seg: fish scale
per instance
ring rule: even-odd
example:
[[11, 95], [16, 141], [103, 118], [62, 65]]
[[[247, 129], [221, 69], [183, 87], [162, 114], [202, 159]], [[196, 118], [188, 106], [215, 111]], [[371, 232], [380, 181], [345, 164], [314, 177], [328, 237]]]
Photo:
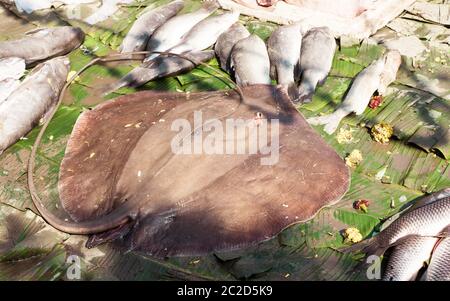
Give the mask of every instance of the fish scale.
[[407, 213], [395, 221], [384, 231], [378, 235], [378, 240], [382, 240], [386, 242], [386, 246], [395, 243], [399, 239], [407, 235], [435, 236], [440, 234], [441, 231], [449, 224], [450, 218], [450, 197], [446, 197]]
[[439, 243], [434, 252], [427, 272], [426, 279], [428, 281], [450, 281], [450, 238], [445, 238]]
[[385, 281], [410, 281], [415, 280], [419, 271], [429, 259], [434, 246], [439, 239], [432, 237], [413, 236], [408, 238], [405, 242], [394, 247], [393, 251], [389, 257], [388, 263], [385, 269], [382, 280]]

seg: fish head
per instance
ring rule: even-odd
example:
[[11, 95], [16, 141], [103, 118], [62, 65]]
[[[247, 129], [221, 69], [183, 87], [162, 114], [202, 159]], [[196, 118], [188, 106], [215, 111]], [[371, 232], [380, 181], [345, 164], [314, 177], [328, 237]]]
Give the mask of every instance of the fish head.
[[61, 28], [61, 34], [64, 34], [65, 38], [69, 41], [74, 41], [78, 44], [80, 44], [84, 41], [85, 35], [83, 31], [79, 28], [77, 27], [65, 26]]

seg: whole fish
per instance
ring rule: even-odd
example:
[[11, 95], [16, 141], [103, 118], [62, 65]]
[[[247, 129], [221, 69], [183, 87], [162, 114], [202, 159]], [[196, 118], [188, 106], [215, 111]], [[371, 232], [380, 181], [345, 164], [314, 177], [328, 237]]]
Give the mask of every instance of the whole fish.
[[294, 76], [296, 68], [300, 59], [302, 40], [302, 29], [299, 23], [296, 23], [279, 27], [273, 32], [268, 41], [268, 51], [273, 72], [272, 76], [276, 77], [278, 84], [283, 86], [288, 92], [292, 100], [296, 101], [299, 96]]
[[150, 37], [156, 29], [162, 25], [169, 19], [177, 14], [184, 6], [184, 2], [181, 0], [176, 0], [168, 4], [149, 11], [143, 14], [136, 20], [127, 34], [120, 47], [121, 53], [139, 51], [145, 50]]
[[218, 37], [234, 24], [239, 18], [239, 13], [233, 12], [226, 12], [219, 15], [209, 17], [201, 21], [197, 24], [186, 34], [178, 45], [168, 50], [169, 52], [179, 54], [192, 51], [200, 51], [209, 48], [217, 41]]
[[422, 236], [437, 237], [448, 235], [448, 233], [443, 233], [445, 229], [448, 225], [450, 220], [450, 197], [446, 196], [405, 213], [393, 222], [384, 230], [374, 237], [346, 248], [344, 252], [350, 252], [362, 249], [367, 255], [381, 255], [391, 246], [395, 244], [399, 244], [412, 235]]
[[336, 47], [336, 43], [334, 38], [329, 29], [325, 27], [320, 27], [318, 28], [314, 28], [308, 31], [303, 38], [299, 67], [301, 74], [301, 79], [298, 93], [299, 95], [296, 101], [301, 102], [310, 102], [318, 84], [322, 84], [326, 79], [330, 71]]
[[[206, 18], [218, 8], [218, 5], [216, 1], [207, 0], [203, 2], [203, 6], [198, 10], [194, 12], [180, 15], [178, 15], [170, 19], [156, 30], [149, 40], [147, 47], [147, 51], [164, 52], [177, 45], [182, 41], [183, 36], [187, 33], [199, 22]], [[149, 55], [144, 61], [148, 61], [158, 56], [160, 54], [155, 53]]]
[[325, 125], [324, 129], [329, 135], [335, 132], [343, 118], [352, 113], [359, 115], [364, 112], [373, 94], [379, 89], [384, 92], [389, 84], [393, 81], [398, 70], [399, 64], [392, 64], [400, 59], [398, 51], [390, 51], [374, 62], [358, 74], [352, 84], [350, 89], [343, 102], [332, 114], [308, 119], [308, 122], [313, 125]]
[[263, 40], [253, 33], [252, 35], [237, 42], [233, 48], [231, 55], [230, 66], [234, 71], [235, 78], [238, 85], [242, 86], [258, 84], [271, 84], [270, 73], [270, 61], [266, 46]]
[[149, 62], [144, 62], [138, 67], [137, 67], [117, 82], [107, 86], [106, 88], [102, 89], [104, 94], [107, 94], [125, 86], [138, 87], [143, 85], [152, 80], [168, 76], [172, 76], [192, 70], [201, 62], [206, 62], [210, 60], [214, 57], [214, 51], [208, 51], [192, 52], [183, 55], [190, 60], [177, 56], [170, 56], [162, 55]]
[[20, 80], [12, 78], [7, 78], [0, 81], [0, 104], [6, 100], [9, 96], [20, 84]]
[[389, 257], [382, 279], [384, 281], [412, 281], [416, 280], [418, 273], [430, 259], [434, 246], [439, 239], [432, 237], [411, 236], [401, 243], [393, 247], [393, 250]]
[[68, 57], [57, 57], [40, 64], [34, 68], [32, 72], [27, 77], [0, 106], [0, 153], [13, 144], [30, 131], [39, 121], [57, 102], [60, 92], [66, 81], [70, 67], [70, 63]]
[[[450, 236], [439, 241], [436, 246], [434, 251], [428, 268], [426, 273], [425, 280], [428, 281], [450, 281]], [[450, 231], [450, 227], [443, 232], [447, 233]]]
[[0, 42], [0, 58], [13, 57], [23, 58], [28, 66], [29, 65], [53, 57], [67, 54], [81, 45], [84, 39], [84, 34], [81, 29], [69, 26], [63, 26], [61, 27], [38, 29], [28, 33], [24, 38], [18, 40], [6, 41]]
[[24, 59], [16, 57], [7, 57], [9, 58], [4, 58], [0, 59], [0, 81], [11, 78], [12, 79], [20, 79], [23, 75], [24, 73], [26, 68]]
[[234, 46], [237, 42], [249, 36], [250, 34], [248, 30], [240, 22], [236, 22], [226, 31], [219, 36], [215, 45], [214, 49], [217, 57], [220, 62], [221, 68], [225, 71], [230, 72], [230, 63], [231, 53]]

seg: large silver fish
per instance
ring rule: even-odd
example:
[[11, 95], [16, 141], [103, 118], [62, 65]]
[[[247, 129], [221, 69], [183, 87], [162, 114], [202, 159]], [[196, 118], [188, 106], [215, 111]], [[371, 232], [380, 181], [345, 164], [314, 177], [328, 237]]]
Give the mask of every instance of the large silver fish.
[[430, 281], [450, 281], [450, 238], [445, 238], [439, 242], [434, 251], [432, 257], [431, 261], [426, 274], [425, 280]]
[[393, 247], [393, 250], [389, 257], [382, 279], [384, 281], [415, 281], [419, 272], [429, 260], [436, 242], [440, 239], [432, 237], [410, 236], [401, 243]]
[[231, 53], [234, 46], [237, 42], [249, 36], [250, 34], [248, 30], [240, 22], [236, 22], [226, 31], [219, 36], [215, 45], [214, 49], [217, 57], [220, 63], [221, 68], [225, 71], [231, 72], [230, 67], [230, 63]]
[[384, 56], [374, 62], [358, 74], [353, 83], [342, 104], [331, 114], [308, 119], [308, 122], [313, 125], [325, 125], [324, 129], [329, 135], [335, 132], [343, 118], [352, 113], [359, 115], [363, 113], [367, 107], [373, 94], [378, 90], [380, 94], [385, 93], [388, 85], [389, 85], [394, 81], [401, 62], [401, 55], [396, 51], [388, 51]]
[[395, 244], [399, 244], [412, 235], [434, 237], [445, 236], [449, 234], [443, 232], [448, 225], [450, 220], [450, 196], [442, 191], [435, 194], [444, 195], [443, 197], [425, 204], [407, 212], [394, 221], [386, 228], [373, 238], [363, 241], [345, 249], [345, 252], [349, 252], [361, 250], [368, 255], [381, 255], [391, 246]]
[[282, 26], [278, 28], [273, 32], [268, 41], [268, 51], [270, 59], [272, 72], [272, 76], [276, 77], [278, 84], [283, 86], [289, 93], [292, 100], [296, 101], [299, 96], [294, 74], [300, 58], [302, 39], [302, 29], [300, 23], [294, 23], [294, 24]]
[[0, 106], [0, 153], [13, 144], [30, 131], [38, 122], [57, 102], [60, 92], [66, 81], [70, 67], [70, 63], [67, 57], [58, 57], [39, 64], [33, 70], [21, 84]]
[[240, 86], [244, 86], [258, 84], [271, 84], [270, 73], [270, 61], [266, 46], [263, 40], [253, 33], [252, 35], [237, 42], [232, 51], [231, 56], [230, 65], [234, 72], [236, 83]]
[[296, 101], [303, 102], [310, 102], [318, 84], [322, 84], [326, 79], [330, 71], [336, 47], [336, 41], [328, 28], [324, 27], [317, 28], [314, 28], [308, 31], [303, 38], [302, 43], [302, 47], [299, 67], [301, 74], [301, 79], [299, 89], [299, 95]]
[[[208, 1], [204, 1], [203, 6], [197, 11], [190, 13], [178, 15], [170, 19], [164, 24], [157, 29], [148, 41], [147, 50], [157, 52], [164, 52], [177, 45], [182, 41], [183, 36], [191, 30], [197, 23], [206, 18], [218, 8], [218, 5], [216, 1], [206, 0]], [[150, 54], [144, 61], [148, 61], [158, 56], [158, 54]]]
[[123, 53], [127, 52], [142, 51], [146, 48], [149, 39], [155, 30], [180, 11], [184, 6], [184, 2], [181, 0], [176, 0], [168, 4], [149, 11], [143, 14], [136, 20], [127, 34], [121, 45], [120, 50]]
[[209, 17], [201, 21], [197, 24], [186, 34], [178, 45], [168, 50], [169, 52], [179, 54], [192, 51], [200, 51], [209, 48], [217, 41], [218, 37], [235, 23], [239, 18], [239, 13], [235, 12], [226, 12], [219, 15]]
[[196, 67], [199, 63], [211, 60], [214, 56], [214, 51], [210, 50], [211, 51], [205, 51], [193, 52], [182, 55], [189, 59], [187, 59], [177, 56], [170, 56], [162, 55], [149, 62], [144, 62], [118, 81], [102, 89], [104, 94], [107, 94], [125, 86], [138, 87], [143, 85], [152, 80], [169, 76], [172, 76], [189, 71]]
[[84, 39], [84, 34], [79, 28], [68, 26], [63, 26], [61, 27], [38, 29], [28, 33], [22, 39], [9, 41], [0, 42], [0, 58], [13, 57], [23, 58], [28, 66], [29, 65], [33, 64], [55, 56], [65, 55], [81, 45]]

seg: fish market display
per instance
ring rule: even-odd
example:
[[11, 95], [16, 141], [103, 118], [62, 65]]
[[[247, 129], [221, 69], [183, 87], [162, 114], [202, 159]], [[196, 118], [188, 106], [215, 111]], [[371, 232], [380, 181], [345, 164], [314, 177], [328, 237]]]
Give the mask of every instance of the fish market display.
[[249, 36], [250, 34], [248, 30], [241, 23], [237, 22], [231, 26], [228, 30], [221, 34], [218, 38], [214, 48], [216, 55], [220, 63], [221, 68], [225, 71], [231, 72], [230, 63], [232, 49], [237, 42]]
[[150, 11], [146, 12], [137, 18], [130, 30], [127, 34], [121, 45], [120, 49], [122, 53], [126, 52], [143, 51], [146, 47], [149, 39], [155, 30], [166, 22], [170, 18], [176, 15], [184, 6], [184, 2], [181, 0], [176, 0], [166, 5]]
[[[349, 188], [349, 171], [342, 160], [308, 124], [291, 103], [284, 90], [268, 85], [243, 87], [244, 98], [234, 91], [225, 91], [190, 94], [148, 91], [128, 95], [102, 103], [92, 110], [86, 111], [79, 117], [69, 140], [61, 166], [58, 187], [63, 207], [74, 221], [63, 220], [49, 213], [41, 202], [34, 201], [43, 218], [56, 228], [70, 233], [93, 234], [88, 243], [89, 247], [119, 238], [117, 243], [127, 249], [157, 256], [196, 255], [223, 250], [233, 250], [269, 239], [291, 224], [311, 219], [323, 207], [336, 203]], [[258, 148], [256, 152], [246, 151], [231, 156], [223, 149], [215, 148], [215, 153], [193, 151], [189, 146], [191, 138], [200, 139], [206, 148], [211, 132], [206, 137], [197, 130], [200, 123], [209, 126], [214, 119], [216, 125], [237, 119], [246, 121], [233, 127], [233, 133], [226, 131], [214, 144], [222, 142], [223, 147], [230, 143], [237, 146], [249, 139], [249, 135], [262, 131], [268, 135], [265, 147]], [[174, 132], [174, 122], [179, 125]]]
[[271, 84], [270, 73], [270, 61], [266, 46], [263, 40], [256, 35], [253, 34], [237, 42], [233, 48], [231, 55], [230, 65], [233, 69], [237, 84], [241, 86], [260, 84]]
[[381, 255], [391, 246], [402, 242], [410, 236], [414, 235], [421, 236], [438, 237], [444, 235], [444, 231], [449, 224], [450, 216], [450, 196], [445, 193], [443, 197], [425, 204], [407, 212], [393, 222], [379, 234], [372, 238], [349, 247], [346, 251], [351, 251], [363, 249], [363, 252], [369, 255]]
[[219, 15], [209, 17], [201, 21], [196, 25], [186, 34], [178, 45], [168, 50], [169, 52], [179, 54], [192, 51], [200, 51], [210, 47], [217, 41], [218, 37], [235, 23], [239, 18], [239, 13], [231, 12], [227, 12]]
[[35, 67], [27, 77], [9, 96], [4, 102], [0, 104], [0, 153], [29, 132], [38, 122], [56, 103], [60, 92], [66, 81], [70, 67], [69, 60], [65, 57], [57, 57]]
[[433, 253], [431, 261], [427, 270], [426, 276], [425, 280], [430, 281], [450, 281], [450, 238], [446, 238], [441, 240], [436, 247]]
[[301, 77], [297, 101], [302, 102], [310, 102], [311, 100], [317, 85], [323, 83], [326, 79], [331, 68], [334, 55], [336, 48], [336, 43], [328, 28], [322, 27], [320, 28], [314, 28], [307, 32], [303, 38], [302, 42], [300, 62], [299, 68], [301, 73]]
[[327, 27], [331, 29], [335, 37], [350, 36], [360, 39], [364, 39], [369, 37], [385, 26], [391, 21], [402, 13], [416, 1], [412, 0], [399, 0], [395, 1], [389, 0], [288, 0], [284, 1], [262, 0], [218, 0], [222, 8], [237, 11], [244, 15], [255, 17], [265, 21], [269, 21], [280, 24], [289, 24], [293, 22], [301, 22], [304, 29], [308, 30], [315, 27]]
[[429, 260], [434, 247], [439, 238], [431, 237], [412, 236], [405, 239], [402, 243], [395, 246], [390, 256], [382, 278], [383, 281], [415, 281], [420, 269], [424, 267], [426, 262]]
[[[149, 51], [160, 52], [164, 52], [177, 45], [182, 41], [184, 35], [190, 31], [196, 24], [206, 18], [216, 10], [218, 6], [216, 1], [207, 0], [203, 2], [203, 7], [194, 12], [185, 14], [178, 15], [170, 19], [155, 31], [148, 42], [147, 49]], [[158, 54], [151, 54], [145, 59], [148, 61], [158, 56]]]
[[209, 51], [192, 52], [182, 55], [184, 57], [168, 55], [162, 55], [149, 62], [145, 62], [135, 68], [129, 73], [117, 82], [107, 86], [103, 91], [106, 94], [125, 86], [134, 87], [138, 87], [143, 85], [152, 80], [164, 77], [177, 75], [191, 70], [196, 67], [200, 63], [207, 62], [214, 57], [214, 51]]
[[358, 115], [362, 114], [367, 107], [372, 96], [379, 88], [379, 93], [385, 92], [387, 87], [394, 79], [400, 65], [401, 57], [397, 51], [388, 51], [384, 56], [374, 62], [369, 66], [359, 73], [353, 82], [350, 89], [341, 105], [332, 114], [308, 119], [308, 123], [315, 125], [325, 125], [324, 130], [329, 134], [334, 133], [338, 127], [342, 119], [346, 116], [352, 113]]
[[302, 29], [300, 24], [296, 23], [291, 25], [281, 26], [273, 32], [268, 41], [268, 51], [273, 72], [273, 77], [276, 77], [278, 84], [282, 85], [288, 92], [291, 98], [295, 100], [299, 97], [294, 75], [296, 68], [300, 59], [302, 40]]
[[0, 58], [15, 57], [24, 59], [27, 65], [33, 64], [49, 58], [66, 54], [79, 47], [82, 43], [84, 39], [84, 33], [78, 28], [67, 26], [40, 29], [27, 33], [22, 39], [9, 41], [0, 42]]

